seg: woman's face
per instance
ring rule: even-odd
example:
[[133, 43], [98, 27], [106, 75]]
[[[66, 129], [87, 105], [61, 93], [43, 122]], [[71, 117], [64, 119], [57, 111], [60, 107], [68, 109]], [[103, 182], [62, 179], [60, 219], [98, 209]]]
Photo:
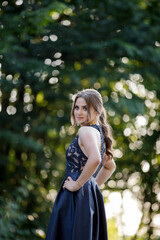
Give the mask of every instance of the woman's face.
[[89, 116], [87, 106], [87, 104], [84, 98], [80, 97], [76, 100], [76, 101], [74, 109], [74, 114], [75, 120], [77, 124], [82, 126], [86, 124], [89, 121], [94, 121], [97, 116], [97, 112], [95, 110], [91, 105], [90, 110], [90, 119]]

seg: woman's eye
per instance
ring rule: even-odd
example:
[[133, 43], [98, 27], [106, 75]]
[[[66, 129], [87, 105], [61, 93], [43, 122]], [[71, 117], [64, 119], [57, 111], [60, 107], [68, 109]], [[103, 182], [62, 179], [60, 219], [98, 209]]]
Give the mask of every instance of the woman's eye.
[[84, 110], [87, 111], [87, 107], [83, 107]]
[[74, 109], [78, 110], [80, 108], [77, 106], [76, 105]]

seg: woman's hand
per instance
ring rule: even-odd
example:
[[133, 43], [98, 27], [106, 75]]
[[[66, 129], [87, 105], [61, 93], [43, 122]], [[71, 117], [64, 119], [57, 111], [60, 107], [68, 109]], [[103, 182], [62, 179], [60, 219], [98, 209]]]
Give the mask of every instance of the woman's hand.
[[79, 182], [74, 181], [70, 176], [68, 177], [67, 178], [64, 183], [63, 185], [63, 189], [66, 189], [72, 192], [78, 191], [80, 188], [79, 184], [77, 183]]

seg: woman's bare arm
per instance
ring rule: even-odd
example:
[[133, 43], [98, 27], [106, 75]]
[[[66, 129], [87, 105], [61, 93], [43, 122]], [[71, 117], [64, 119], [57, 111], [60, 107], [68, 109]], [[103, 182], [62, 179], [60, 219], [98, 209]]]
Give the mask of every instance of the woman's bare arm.
[[69, 176], [68, 181], [65, 181], [64, 188], [65, 188], [71, 191], [75, 191], [79, 189], [80, 187], [84, 185], [93, 174], [97, 168], [100, 163], [101, 159], [101, 158], [98, 146], [95, 132], [90, 128], [85, 126], [86, 127], [81, 127], [79, 131], [79, 137], [82, 145], [85, 150], [86, 154], [88, 157], [88, 159], [86, 163], [82, 172], [77, 180], [77, 182], [72, 180], [71, 176], [70, 178]]
[[116, 168], [116, 167], [115, 163], [113, 159], [110, 160], [104, 159], [107, 158], [106, 154], [105, 154], [103, 159], [103, 163], [104, 162], [106, 163], [103, 165], [96, 178], [96, 181], [99, 186], [106, 182], [111, 176], [115, 170]]

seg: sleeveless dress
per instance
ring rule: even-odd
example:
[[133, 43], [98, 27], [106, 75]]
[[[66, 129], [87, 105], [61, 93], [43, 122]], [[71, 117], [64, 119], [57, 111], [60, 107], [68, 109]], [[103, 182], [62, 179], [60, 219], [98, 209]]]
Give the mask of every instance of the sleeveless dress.
[[[78, 134], [72, 142], [66, 152], [67, 165], [66, 166], [66, 176], [62, 183], [58, 193], [54, 204], [53, 209], [48, 228], [45, 240], [108, 240], [107, 229], [107, 225], [103, 197], [95, 180], [95, 178], [101, 165], [101, 164], [93, 175], [78, 191], [74, 192], [62, 188], [64, 182], [69, 175], [74, 181], [78, 178], [82, 171], [86, 163], [88, 158], [82, 151], [78, 143]], [[101, 136], [101, 162], [102, 162], [104, 151], [105, 149], [104, 144], [104, 140], [102, 130], [100, 125], [90, 125], [90, 127], [94, 127], [100, 132]]]

